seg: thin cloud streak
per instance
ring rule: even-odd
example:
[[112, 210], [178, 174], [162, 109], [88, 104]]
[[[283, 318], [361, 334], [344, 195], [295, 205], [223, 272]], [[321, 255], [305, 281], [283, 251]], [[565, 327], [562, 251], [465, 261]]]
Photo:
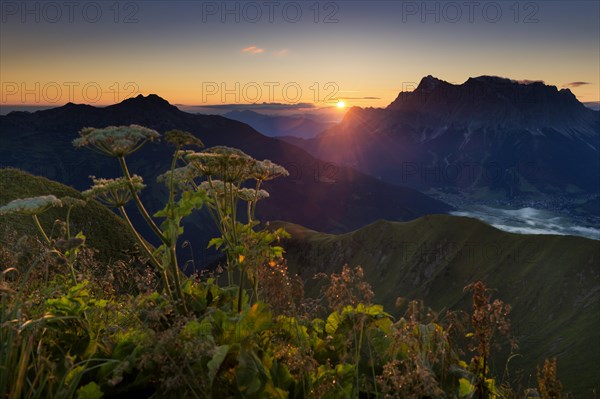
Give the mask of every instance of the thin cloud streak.
[[576, 82], [571, 82], [564, 85], [562, 86], [565, 87], [569, 87], [574, 88], [582, 86], [591, 84], [590, 82], [578, 81], [574, 81]]
[[260, 54], [264, 52], [265, 50], [265, 49], [254, 46], [248, 46], [250, 47], [243, 48], [241, 51], [245, 53], [256, 54]]

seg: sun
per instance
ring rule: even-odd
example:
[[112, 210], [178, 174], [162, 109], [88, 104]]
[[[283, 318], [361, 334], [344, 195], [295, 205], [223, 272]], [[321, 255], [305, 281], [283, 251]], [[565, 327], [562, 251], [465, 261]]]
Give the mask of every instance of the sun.
[[343, 101], [338, 101], [336, 104], [337, 108], [342, 109], [346, 107], [346, 103]]

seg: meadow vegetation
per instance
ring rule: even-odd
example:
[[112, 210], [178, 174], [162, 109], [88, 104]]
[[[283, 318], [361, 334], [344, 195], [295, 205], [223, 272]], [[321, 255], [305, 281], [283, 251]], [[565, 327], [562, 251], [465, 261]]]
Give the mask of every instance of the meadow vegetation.
[[[186, 131], [170, 131], [164, 134], [136, 125], [82, 130], [74, 143], [114, 158], [124, 174], [116, 179], [93, 178], [91, 188], [83, 192], [15, 199], [0, 207], [0, 221], [20, 219], [34, 227], [22, 236], [5, 229], [0, 246], [0, 397], [9, 398], [260, 398], [565, 398], [556, 375], [556, 359], [547, 360], [537, 371], [537, 386], [518, 386], [506, 375], [492, 375], [488, 364], [500, 347], [518, 350], [510, 331], [510, 306], [492, 296], [492, 292], [480, 280], [464, 288], [472, 297], [472, 313], [451, 312], [436, 314], [419, 301], [410, 302], [403, 317], [395, 318], [373, 300], [374, 294], [360, 267], [345, 266], [337, 273], [315, 276], [323, 286], [317, 297], [306, 297], [300, 277], [288, 273], [280, 240], [288, 236], [284, 229], [274, 229], [256, 219], [256, 203], [270, 195], [262, 188], [263, 182], [288, 175], [284, 168], [269, 161], [259, 161], [236, 149], [225, 147], [202, 148], [202, 141]], [[177, 251], [181, 244], [182, 220], [195, 212], [208, 210], [221, 235], [204, 244], [223, 250], [225, 263], [214, 270], [190, 276], [182, 273]], [[158, 178], [168, 189], [168, 198], [162, 210], [150, 215], [138, 194], [144, 187], [143, 178], [130, 172], [126, 157], [148, 142], [160, 140], [174, 146], [171, 168]], [[111, 247], [108, 243], [92, 248], [79, 223], [73, 223], [72, 215], [98, 211], [99, 202], [121, 214], [118, 230], [129, 229], [126, 235], [111, 238], [126, 241], [133, 249], [129, 256], [101, 257]], [[136, 227], [126, 206], [131, 201], [160, 244], [154, 248]]]

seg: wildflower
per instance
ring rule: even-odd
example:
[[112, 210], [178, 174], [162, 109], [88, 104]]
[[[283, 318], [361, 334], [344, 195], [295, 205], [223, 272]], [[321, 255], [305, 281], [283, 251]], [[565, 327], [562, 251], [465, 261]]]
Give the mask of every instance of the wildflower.
[[85, 206], [86, 202], [83, 200], [67, 196], [68, 197], [64, 197], [60, 198], [60, 200], [63, 204], [63, 205], [68, 207]]
[[74, 147], [82, 147], [86, 146], [95, 151], [105, 155], [116, 157], [124, 157], [138, 150], [144, 144], [148, 141], [152, 141], [159, 138], [160, 134], [154, 130], [137, 125], [131, 125], [129, 126], [110, 126], [100, 129], [90, 127], [82, 129], [79, 133], [81, 137], [73, 141]]
[[230, 192], [235, 189], [234, 185], [231, 183], [226, 183], [220, 180], [213, 180], [209, 181], [204, 181], [198, 186], [198, 190], [206, 192], [209, 195], [215, 198], [224, 198], [226, 191]]
[[289, 176], [289, 172], [283, 167], [268, 160], [263, 160], [256, 163], [253, 168], [252, 172], [253, 176], [256, 180], [263, 181], [271, 180], [283, 176]]
[[214, 176], [219, 178], [226, 182], [237, 182], [246, 180], [251, 177], [251, 171], [257, 161], [242, 151], [237, 149], [223, 146], [217, 146], [202, 152], [198, 152], [186, 155], [185, 159], [194, 167], [205, 176]]
[[164, 140], [169, 143], [179, 148], [186, 146], [192, 146], [200, 148], [205, 147], [202, 141], [191, 133], [186, 131], [176, 130], [171, 130], [163, 134]]
[[[129, 183], [125, 177], [121, 177], [116, 179], [109, 179], [97, 178], [91, 176], [93, 183], [92, 187], [82, 193], [84, 197], [93, 197], [97, 199], [108, 206], [115, 207], [119, 207], [123, 206], [132, 199], [132, 194], [130, 190]], [[145, 186], [143, 180], [140, 176], [134, 175], [131, 183], [135, 191], [141, 191]]]
[[0, 215], [10, 214], [33, 215], [38, 215], [53, 207], [62, 207], [63, 205], [62, 201], [57, 198], [53, 195], [48, 195], [46, 196], [40, 196], [14, 200], [5, 205], [0, 208]]
[[169, 187], [171, 183], [171, 177], [173, 180], [173, 184], [180, 189], [185, 190], [193, 188], [193, 184], [192, 183], [194, 179], [200, 176], [200, 174], [197, 169], [189, 165], [183, 166], [185, 167], [176, 168], [172, 171], [168, 171], [162, 174], [157, 177], [157, 182], [162, 183]]
[[263, 189], [257, 190], [249, 188], [242, 188], [237, 191], [238, 197], [244, 201], [248, 202], [252, 202], [264, 199], [269, 197], [269, 193]]

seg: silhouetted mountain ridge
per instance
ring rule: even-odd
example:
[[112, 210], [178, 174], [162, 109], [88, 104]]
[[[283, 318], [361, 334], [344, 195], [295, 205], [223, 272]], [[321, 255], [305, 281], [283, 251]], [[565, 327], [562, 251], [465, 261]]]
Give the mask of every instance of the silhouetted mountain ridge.
[[558, 90], [541, 82], [520, 83], [510, 79], [488, 76], [474, 77], [457, 86], [430, 76], [424, 77], [414, 91], [401, 93], [387, 108], [351, 108], [341, 123], [329, 129], [314, 139], [294, 142], [318, 157], [338, 164], [347, 165], [389, 182], [425, 189], [436, 188], [474, 192], [481, 196], [510, 198], [570, 193], [600, 193], [599, 171], [600, 167], [600, 112], [587, 108], [567, 89]]
[[[187, 130], [201, 138], [207, 147], [218, 145], [236, 147], [259, 159], [269, 159], [288, 168], [291, 177], [270, 182], [265, 186], [272, 196], [259, 206], [259, 213], [264, 220], [280, 219], [293, 221], [326, 231], [344, 231], [361, 226], [379, 218], [398, 220], [408, 220], [430, 213], [445, 213], [453, 208], [415, 190], [387, 184], [346, 167], [338, 167], [319, 160], [297, 147], [262, 135], [248, 125], [219, 116], [190, 114], [182, 111], [156, 95], [139, 96], [102, 108], [83, 105], [69, 104], [58, 108], [31, 113], [15, 112], [0, 117], [0, 152], [1, 166], [15, 167], [62, 182], [81, 190], [90, 187], [89, 175], [112, 178], [120, 174], [117, 162], [84, 149], [75, 149], [71, 143], [82, 127], [104, 127], [110, 125], [140, 124], [164, 132], [171, 129]], [[159, 198], [164, 195], [164, 188], [155, 182], [156, 176], [169, 168], [171, 148], [164, 144], [147, 144], [128, 159], [132, 172], [143, 176], [149, 188], [143, 194], [150, 203], [152, 212], [160, 208]], [[210, 230], [212, 223], [196, 222], [200, 229]]]

